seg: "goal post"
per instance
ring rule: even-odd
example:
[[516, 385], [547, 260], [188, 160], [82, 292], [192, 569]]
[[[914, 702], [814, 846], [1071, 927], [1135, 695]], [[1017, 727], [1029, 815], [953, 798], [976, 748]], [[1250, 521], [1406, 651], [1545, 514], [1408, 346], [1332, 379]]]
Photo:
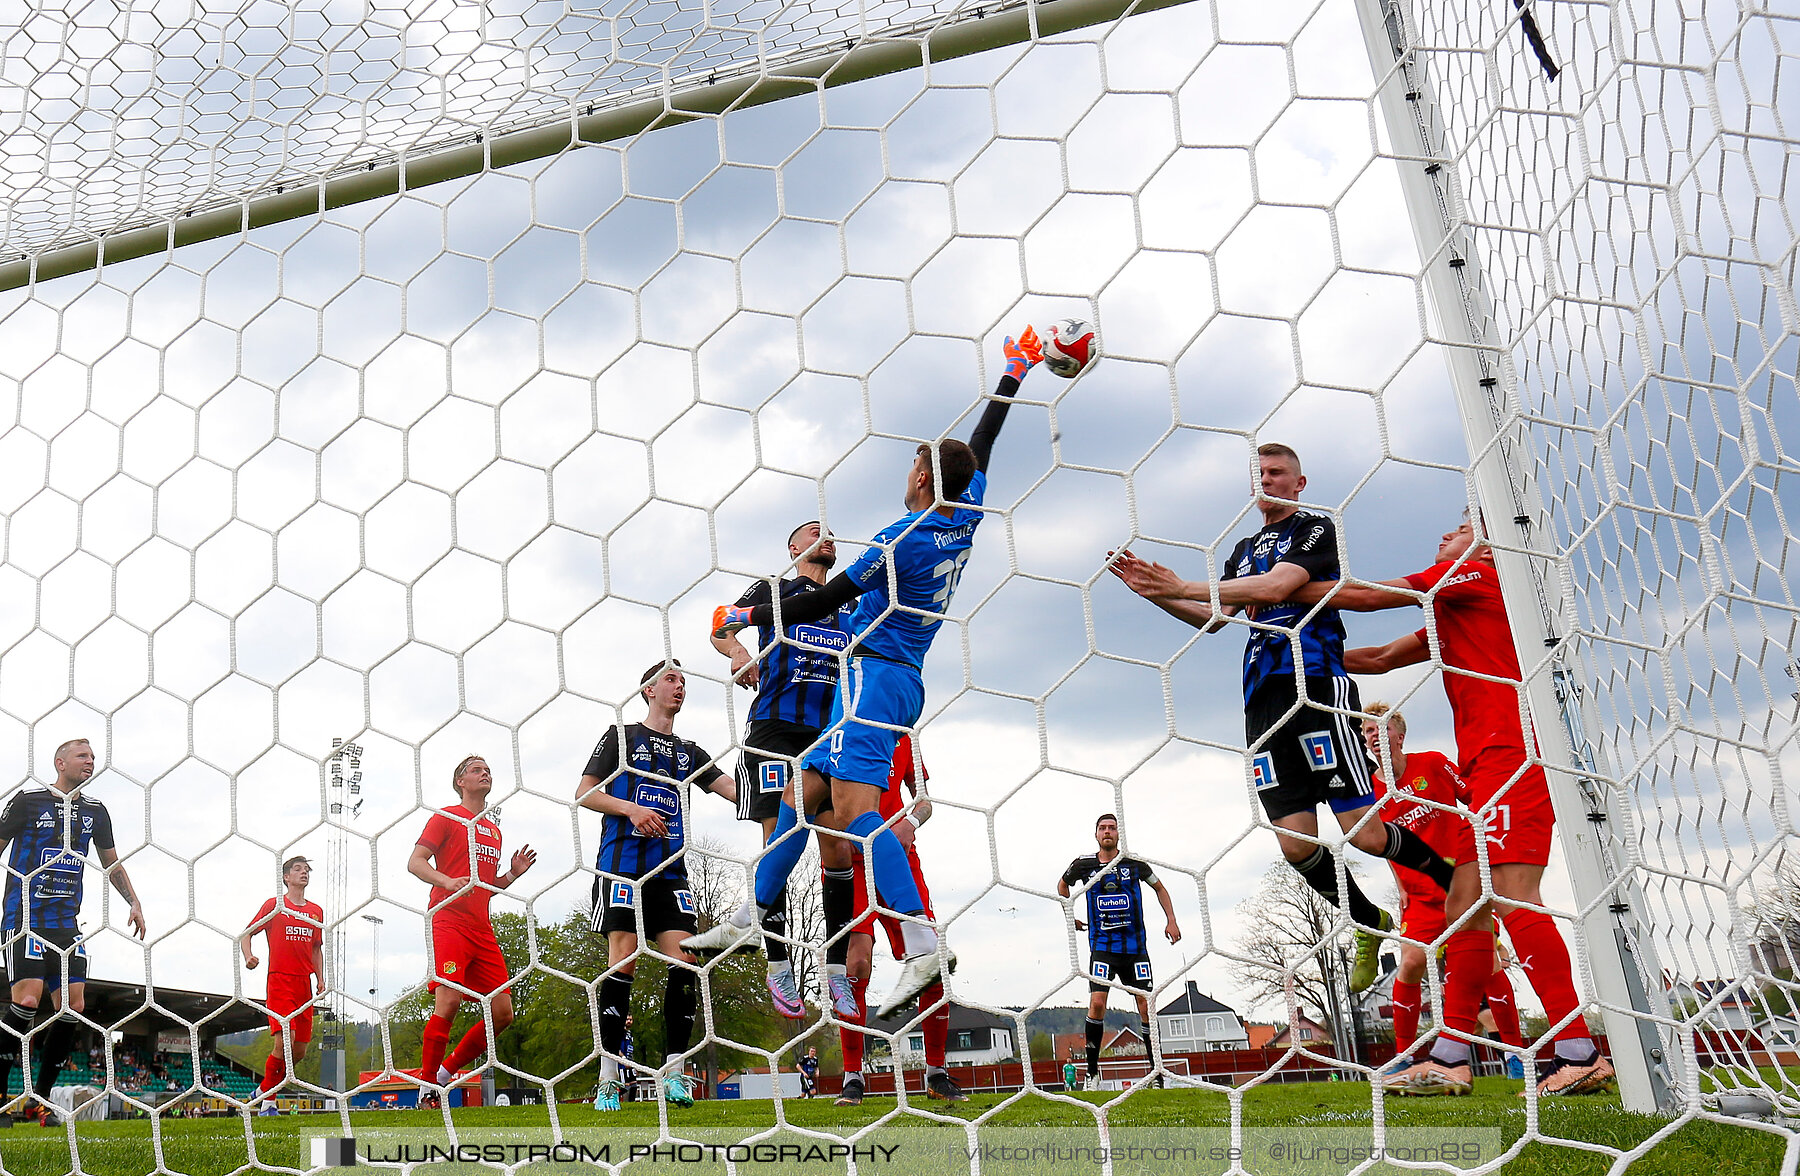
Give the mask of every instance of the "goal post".
[[1469, 450], [1471, 487], [1481, 508], [1480, 530], [1492, 541], [1538, 743], [1548, 777], [1563, 853], [1577, 904], [1578, 953], [1593, 984], [1626, 1108], [1643, 1112], [1675, 1110], [1671, 1067], [1677, 1053], [1662, 1036], [1670, 1021], [1654, 947], [1639, 925], [1647, 914], [1638, 881], [1622, 854], [1630, 839], [1630, 813], [1614, 797], [1625, 786], [1594, 762], [1566, 664], [1578, 658], [1560, 553], [1543, 548], [1547, 520], [1532, 473], [1517, 460], [1518, 449], [1531, 444], [1509, 348], [1495, 338], [1496, 323], [1478, 251], [1470, 235], [1460, 163], [1441, 140], [1444, 124], [1429, 67], [1436, 58], [1417, 44], [1406, 8], [1397, 0], [1355, 0], [1376, 83], [1376, 99], [1393, 146], [1408, 215], [1423, 266], [1421, 281], [1439, 331], [1453, 395]]

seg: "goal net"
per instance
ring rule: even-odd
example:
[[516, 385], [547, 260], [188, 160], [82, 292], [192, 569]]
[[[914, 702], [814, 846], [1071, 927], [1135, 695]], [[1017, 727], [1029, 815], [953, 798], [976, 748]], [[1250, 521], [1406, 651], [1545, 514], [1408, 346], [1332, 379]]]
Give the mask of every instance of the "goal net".
[[[105, 1092], [114, 1111], [248, 1110], [270, 1040], [236, 940], [293, 855], [313, 857], [328, 951], [321, 1025], [285, 1090], [337, 1112], [309, 1135], [377, 1136], [352, 1110], [413, 1099], [432, 958], [412, 848], [469, 753], [491, 764], [507, 855], [530, 843], [538, 864], [493, 903], [518, 1020], [499, 1031], [486, 1095], [537, 1102], [545, 1142], [593, 1134], [604, 941], [587, 929], [601, 819], [574, 799], [601, 734], [643, 720], [643, 667], [678, 658], [688, 684], [676, 731], [733, 771], [750, 706], [706, 636], [713, 607], [790, 568], [788, 533], [822, 519], [847, 562], [901, 512], [901, 476], [921, 441], [968, 436], [1003, 369], [1002, 339], [1067, 316], [1096, 322], [1106, 358], [1072, 383], [1034, 372], [994, 450], [984, 523], [927, 666], [920, 743], [936, 812], [917, 840], [945, 937], [958, 954], [951, 1072], [983, 1097], [948, 1110], [924, 1100], [913, 1022], [872, 1035], [903, 1093], [850, 1118], [797, 1104], [796, 1065], [816, 1046], [831, 1086], [838, 1039], [807, 955], [804, 1023], [767, 1012], [760, 957], [706, 963], [693, 1049], [662, 1061], [662, 955], [644, 952], [635, 988], [642, 1073], [688, 1069], [742, 1103], [702, 1131], [667, 1105], [630, 1123], [644, 1140], [967, 1141], [1048, 1124], [1076, 1139], [1174, 1138], [1133, 1105], [1159, 1071], [1229, 1145], [1295, 1120], [1271, 1088], [1328, 1074], [1357, 1139], [1405, 1140], [1405, 1110], [1374, 1090], [1382, 1014], [1327, 1047], [1300, 1034], [1351, 1001], [1244, 1003], [1246, 905], [1278, 851], [1248, 781], [1238, 680], [1243, 621], [1208, 639], [1144, 606], [1103, 567], [1123, 545], [1203, 579], [1255, 528], [1255, 447], [1280, 441], [1305, 458], [1305, 503], [1337, 521], [1346, 578], [1377, 582], [1423, 568], [1469, 506], [1494, 542], [1559, 825], [1544, 901], [1572, 946], [1586, 1015], [1618, 1065], [1625, 1108], [1725, 1123], [1800, 1112], [1800, 861], [1794, 827], [1800, 640], [1792, 567], [1800, 475], [1793, 17], [1737, 3], [1563, 5], [1434, 0], [785, 4], [38, 4], [0, 45], [0, 728], [12, 792], [50, 783], [58, 745], [85, 736], [150, 933], [133, 939], [120, 896], [86, 872], [90, 992], [71, 1084]], [[1056, 887], [1106, 811], [1169, 890], [1185, 936], [1153, 945], [1155, 1067], [1108, 1058], [1116, 1089], [1078, 1099], [1060, 1070], [1089, 994], [1085, 905]], [[681, 801], [699, 914], [720, 920], [744, 897], [761, 833], [699, 790]], [[1414, 747], [1454, 748], [1438, 660], [1363, 689], [1407, 710]], [[1602, 1139], [1536, 1113], [1466, 1168], [1533, 1141], [1640, 1159], [1662, 1141], [1650, 1128]], [[1274, 966], [1340, 985], [1344, 924]], [[306, 1166], [294, 1140], [208, 1142], [251, 1168]], [[1347, 618], [1351, 645], [1380, 645], [1417, 626], [1414, 614]], [[73, 1132], [32, 1142], [78, 1171], [111, 1171]], [[514, 1140], [443, 1109], [418, 1139]], [[816, 890], [797, 895], [793, 938], [817, 944]], [[899, 972], [879, 942], [873, 993]], [[1253, 1050], [1251, 1021], [1287, 1030]]]

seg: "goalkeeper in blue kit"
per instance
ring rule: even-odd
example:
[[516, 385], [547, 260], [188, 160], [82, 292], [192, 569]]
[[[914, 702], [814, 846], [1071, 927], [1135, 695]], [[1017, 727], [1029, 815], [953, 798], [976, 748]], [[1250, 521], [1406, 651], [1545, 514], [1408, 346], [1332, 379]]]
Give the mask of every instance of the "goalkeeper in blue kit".
[[[847, 667], [841, 676], [826, 739], [801, 761], [808, 786], [784, 797], [773, 836], [756, 868], [754, 912], [747, 907], [723, 924], [683, 944], [691, 951], [728, 951], [754, 940], [753, 916], [759, 922], [778, 897], [804, 852], [810, 823], [802, 825], [793, 799], [822, 793], [827, 781], [832, 804], [820, 822], [865, 843], [880, 904], [904, 916], [906, 957], [901, 977], [877, 1015], [884, 1018], [912, 1001], [941, 974], [937, 932], [926, 917], [903, 846], [877, 813], [898, 738], [915, 726], [923, 711], [922, 664], [947, 611], [981, 520], [989, 456], [1023, 377], [1043, 358], [1037, 334], [1029, 328], [1016, 340], [1005, 340], [1006, 370], [967, 443], [951, 439], [920, 445], [906, 481], [904, 516], [877, 534], [860, 557], [821, 588], [792, 600], [715, 610], [715, 637], [750, 627], [802, 623], [829, 616], [844, 603], [855, 600]], [[852, 913], [827, 903], [827, 941], [844, 933]]]

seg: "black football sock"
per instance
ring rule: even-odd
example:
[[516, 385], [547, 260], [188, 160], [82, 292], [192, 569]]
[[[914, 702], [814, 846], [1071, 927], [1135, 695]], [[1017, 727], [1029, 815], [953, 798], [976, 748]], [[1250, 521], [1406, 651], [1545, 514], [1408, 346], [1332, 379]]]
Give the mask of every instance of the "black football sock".
[[1386, 824], [1388, 839], [1386, 852], [1380, 855], [1393, 863], [1427, 875], [1447, 894], [1453, 875], [1453, 867], [1439, 855], [1417, 834], [1392, 822]]
[[771, 964], [789, 961], [789, 948], [785, 938], [787, 933], [787, 891], [785, 886], [776, 896], [761, 919], [760, 925], [764, 933], [764, 946], [767, 959]]
[[626, 1033], [626, 1020], [629, 1015], [633, 977], [630, 973], [614, 972], [603, 977], [600, 986], [600, 1012], [601, 1048], [614, 1056], [620, 1054]]
[[851, 924], [854, 915], [855, 869], [827, 869], [822, 871], [822, 904], [826, 927], [827, 943], [825, 962], [829, 965], [846, 965], [849, 935], [841, 933]]
[[1096, 1020], [1089, 1018], [1085, 1020], [1087, 1074], [1090, 1078], [1099, 1075], [1099, 1058], [1104, 1028], [1104, 1020]]
[[690, 1044], [696, 1013], [695, 988], [695, 973], [684, 967], [671, 965], [668, 971], [665, 993], [664, 1019], [665, 1025], [665, 1061], [677, 1058], [686, 1052]]
[[13, 1068], [22, 1065], [23, 1051], [23, 1037], [30, 1031], [35, 1015], [36, 1009], [10, 1002], [5, 1012], [0, 1018], [0, 1104], [10, 1099], [9, 1085]]
[[76, 1029], [76, 1023], [66, 1015], [51, 1024], [45, 1032], [43, 1049], [40, 1055], [38, 1076], [35, 1091], [38, 1097], [48, 1102], [57, 1077], [69, 1055]]
[[1381, 911], [1362, 892], [1353, 876], [1347, 876], [1349, 891], [1346, 901], [1339, 898], [1335, 858], [1322, 847], [1318, 847], [1312, 857], [1303, 862], [1291, 863], [1311, 888], [1330, 903], [1346, 911], [1356, 923], [1371, 928], [1379, 926]]

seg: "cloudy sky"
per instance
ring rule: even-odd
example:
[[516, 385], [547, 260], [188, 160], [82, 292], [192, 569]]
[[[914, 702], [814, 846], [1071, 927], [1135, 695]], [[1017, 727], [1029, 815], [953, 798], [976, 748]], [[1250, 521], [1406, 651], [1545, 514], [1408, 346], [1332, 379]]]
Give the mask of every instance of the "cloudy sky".
[[[350, 836], [343, 988], [365, 995], [375, 966], [367, 914], [382, 918], [379, 995], [387, 1003], [423, 976], [422, 888], [403, 865], [430, 806], [450, 805], [449, 768], [470, 751], [490, 757], [508, 845], [536, 845], [540, 864], [500, 905], [554, 921], [586, 899], [599, 819], [571, 809], [572, 788], [601, 729], [642, 717], [632, 689], [644, 665], [672, 654], [691, 672], [680, 730], [731, 766], [747, 703], [704, 638], [710, 609], [781, 566], [787, 532], [822, 515], [844, 554], [893, 519], [915, 439], [966, 433], [999, 374], [1002, 336], [1068, 315], [1097, 321], [1108, 358], [1075, 383], [1034, 373], [993, 456], [987, 520], [929, 664], [922, 745], [941, 807], [920, 848], [962, 966], [959, 993], [997, 1006], [1076, 1002], [1083, 955], [1053, 889], [1104, 809], [1122, 813], [1129, 849], [1160, 864], [1187, 937], [1153, 952], [1159, 977], [1238, 1002], [1223, 951], [1243, 929], [1235, 912], [1276, 854], [1243, 777], [1239, 628], [1203, 638], [1134, 598], [1101, 570], [1105, 552], [1126, 543], [1199, 577], [1257, 522], [1250, 494], [1254, 444], [1279, 439], [1304, 455], [1308, 501], [1340, 513], [1354, 576], [1380, 580], [1424, 568], [1467, 501], [1464, 436], [1420, 299], [1419, 265], [1350, 4], [1194, 5], [670, 129], [0, 295], [0, 512], [0, 736], [10, 785], [49, 780], [55, 744], [88, 734], [105, 766], [90, 788], [111, 807], [154, 934], [147, 950], [107, 929], [94, 946], [96, 976], [253, 994], [230, 942], [294, 851], [328, 858], [323, 765], [336, 738], [359, 743], [365, 803]], [[1754, 294], [1793, 269], [1793, 244], [1752, 236], [1745, 269], [1698, 277], [1743, 298], [1684, 323], [1674, 293], [1634, 294], [1643, 317], [1598, 308], [1646, 264], [1636, 259], [1588, 291], [1571, 240], [1604, 191], [1528, 242], [1561, 242], [1568, 281], [1544, 294], [1530, 245], [1484, 233], [1528, 393], [1564, 416], [1527, 445], [1536, 478], [1574, 503], [1553, 529], [1569, 543], [1583, 624], [1599, 628], [1607, 604], [1629, 642], [1589, 654], [1609, 749], [1648, 815], [1665, 799], [1718, 816], [1647, 827], [1647, 856], [1719, 882], [1732, 853], [1783, 846], [1793, 777], [1791, 534], [1795, 497], [1794, 327]], [[295, 64], [296, 44], [356, 42], [351, 58], [407, 63], [385, 77], [393, 142], [422, 142], [449, 126], [510, 125], [589, 95], [731, 56], [731, 38], [625, 52], [616, 13], [573, 14], [535, 43], [499, 13], [420, 4], [401, 33], [330, 25], [335, 6], [308, 6], [265, 58], [341, 82], [336, 123], [315, 94], [286, 175], [372, 157], [343, 127], [363, 93], [331, 61]], [[69, 173], [157, 176], [144, 206], [167, 209], [278, 175], [271, 157], [240, 152], [208, 171], [146, 129], [133, 151], [76, 166], [92, 142], [12, 119], [5, 150], [50, 177], [16, 197], [8, 242], [26, 250], [139, 205]], [[136, 101], [219, 90], [244, 127], [285, 109], [203, 45], [238, 36], [221, 17], [180, 55], [113, 54]], [[1453, 746], [1440, 688], [1418, 671], [1364, 683], [1364, 699], [1404, 700], [1415, 748]], [[1694, 975], [1722, 972], [1716, 887], [1679, 913]], [[750, 854], [756, 838], [720, 801], [696, 798], [693, 829]], [[1350, 620], [1353, 643], [1383, 643], [1418, 624], [1413, 612]], [[1487, 30], [1517, 95], [1552, 105], [1499, 30]], [[1617, 399], [1646, 381], [1674, 424], [1641, 421]], [[1605, 80], [1604, 54], [1572, 23], [1578, 79]], [[1700, 200], [1691, 237], [1743, 238]], [[1546, 299], [1570, 315], [1572, 339], [1529, 321]], [[637, 63], [601, 78], [592, 63], [608, 51]], [[440, 78], [457, 79], [461, 105], [433, 106]], [[768, 5], [748, 5], [720, 25], [758, 26]], [[1721, 346], [1747, 369], [1695, 367]], [[1571, 901], [1554, 867], [1548, 901]], [[89, 921], [110, 910], [91, 884]]]

